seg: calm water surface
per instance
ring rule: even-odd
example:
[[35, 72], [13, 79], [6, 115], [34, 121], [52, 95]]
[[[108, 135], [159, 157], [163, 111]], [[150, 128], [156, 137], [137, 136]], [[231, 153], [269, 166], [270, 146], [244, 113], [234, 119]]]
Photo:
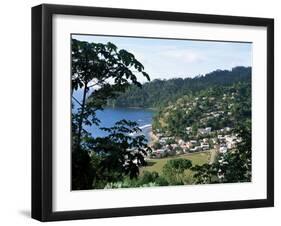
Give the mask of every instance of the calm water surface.
[[107, 135], [108, 133], [104, 131], [99, 129], [99, 127], [109, 127], [110, 127], [114, 126], [115, 122], [119, 121], [123, 119], [134, 121], [138, 123], [139, 124], [139, 128], [142, 130], [141, 134], [144, 134], [148, 140], [150, 142], [150, 138], [149, 134], [151, 131], [152, 118], [154, 113], [154, 111], [149, 109], [129, 108], [106, 108], [102, 111], [97, 111], [97, 118], [101, 121], [99, 126], [98, 128], [97, 126], [86, 127], [85, 129], [92, 134], [93, 137], [102, 137]]

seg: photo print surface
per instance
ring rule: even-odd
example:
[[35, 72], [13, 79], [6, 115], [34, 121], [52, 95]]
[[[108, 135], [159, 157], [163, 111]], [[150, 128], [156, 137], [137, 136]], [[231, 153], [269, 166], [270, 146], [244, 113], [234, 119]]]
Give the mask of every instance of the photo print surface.
[[252, 182], [251, 105], [252, 43], [224, 41], [153, 38], [71, 34], [71, 90], [72, 115], [71, 119], [72, 131], [71, 176], [72, 190], [107, 189], [138, 188], [144, 187], [231, 183], [239, 183]]

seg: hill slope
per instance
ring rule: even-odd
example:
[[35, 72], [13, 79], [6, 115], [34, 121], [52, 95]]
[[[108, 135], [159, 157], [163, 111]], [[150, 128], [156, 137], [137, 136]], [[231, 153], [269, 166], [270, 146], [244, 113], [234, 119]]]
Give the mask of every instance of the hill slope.
[[[251, 121], [251, 82], [242, 81], [231, 85], [214, 88], [208, 88], [189, 95], [185, 95], [176, 100], [174, 103], [159, 109], [153, 120], [153, 130], [162, 132], [169, 136], [172, 135], [186, 139], [192, 137], [196, 137], [198, 134], [198, 129], [210, 127], [213, 131], [225, 128], [235, 128], [237, 124], [247, 121]], [[185, 129], [190, 128], [189, 134]]]
[[186, 79], [179, 78], [164, 80], [156, 79], [151, 82], [143, 84], [143, 88], [139, 88], [135, 86], [131, 86], [125, 93], [123, 93], [117, 98], [108, 102], [108, 106], [127, 107], [157, 108], [174, 102], [181, 96], [196, 92], [206, 88], [222, 86], [231, 85], [238, 82], [251, 82], [251, 67], [239, 67], [241, 66], [233, 68], [232, 70], [217, 70], [207, 74], [204, 76], [198, 76], [194, 78], [184, 78]]

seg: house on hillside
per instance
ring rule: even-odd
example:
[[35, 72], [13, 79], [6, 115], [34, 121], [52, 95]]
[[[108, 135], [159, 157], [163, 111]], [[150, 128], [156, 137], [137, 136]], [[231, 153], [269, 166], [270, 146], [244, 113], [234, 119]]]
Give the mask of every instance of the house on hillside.
[[208, 144], [201, 144], [202, 151], [203, 150], [209, 150], [210, 149], [210, 145]]
[[191, 149], [192, 148], [196, 145], [197, 145], [197, 140], [190, 140], [190, 141], [186, 143], [187, 148]]
[[161, 158], [167, 156], [167, 152], [168, 152], [166, 148], [160, 148], [162, 149], [157, 149], [152, 151], [152, 156], [155, 156], [157, 158]]
[[204, 128], [199, 128], [198, 131], [199, 134], [204, 135], [209, 134], [211, 131], [211, 127], [208, 127]]
[[185, 144], [184, 140], [180, 139], [178, 141], [179, 146], [180, 145], [184, 145]]
[[190, 149], [190, 152], [194, 152], [201, 151], [202, 150], [201, 146], [195, 146], [195, 147]]
[[224, 154], [225, 153], [226, 153], [228, 149], [227, 148], [226, 144], [221, 144], [219, 147], [219, 152]]
[[227, 145], [227, 148], [231, 149], [236, 147], [237, 141], [237, 137], [233, 135], [226, 135], [225, 137], [225, 141]]
[[170, 139], [173, 139], [170, 137], [162, 137], [159, 139], [159, 143], [163, 145], [167, 143], [166, 142]]
[[192, 132], [192, 128], [190, 127], [186, 127], [186, 133], [189, 134]]
[[219, 151], [221, 152], [219, 153], [223, 153], [223, 154], [227, 152], [227, 147], [220, 147]]
[[217, 138], [212, 138], [211, 140], [213, 144], [217, 144]]
[[219, 141], [220, 142], [221, 142], [225, 141], [225, 137], [222, 135], [218, 135], [217, 137]]

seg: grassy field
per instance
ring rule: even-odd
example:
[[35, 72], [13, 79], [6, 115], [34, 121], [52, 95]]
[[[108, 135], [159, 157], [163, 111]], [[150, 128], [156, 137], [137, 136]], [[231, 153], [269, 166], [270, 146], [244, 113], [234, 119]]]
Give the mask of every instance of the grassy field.
[[169, 158], [156, 159], [148, 160], [148, 166], [142, 168], [141, 171], [141, 172], [146, 171], [151, 171], [149, 172], [155, 171], [161, 174], [163, 166], [165, 165], [167, 161], [171, 159], [182, 158], [191, 160], [193, 165], [201, 165], [205, 163], [209, 163], [211, 154], [210, 155], [210, 151], [206, 152], [198, 153], [196, 153], [180, 155], [181, 156], [167, 157]]

